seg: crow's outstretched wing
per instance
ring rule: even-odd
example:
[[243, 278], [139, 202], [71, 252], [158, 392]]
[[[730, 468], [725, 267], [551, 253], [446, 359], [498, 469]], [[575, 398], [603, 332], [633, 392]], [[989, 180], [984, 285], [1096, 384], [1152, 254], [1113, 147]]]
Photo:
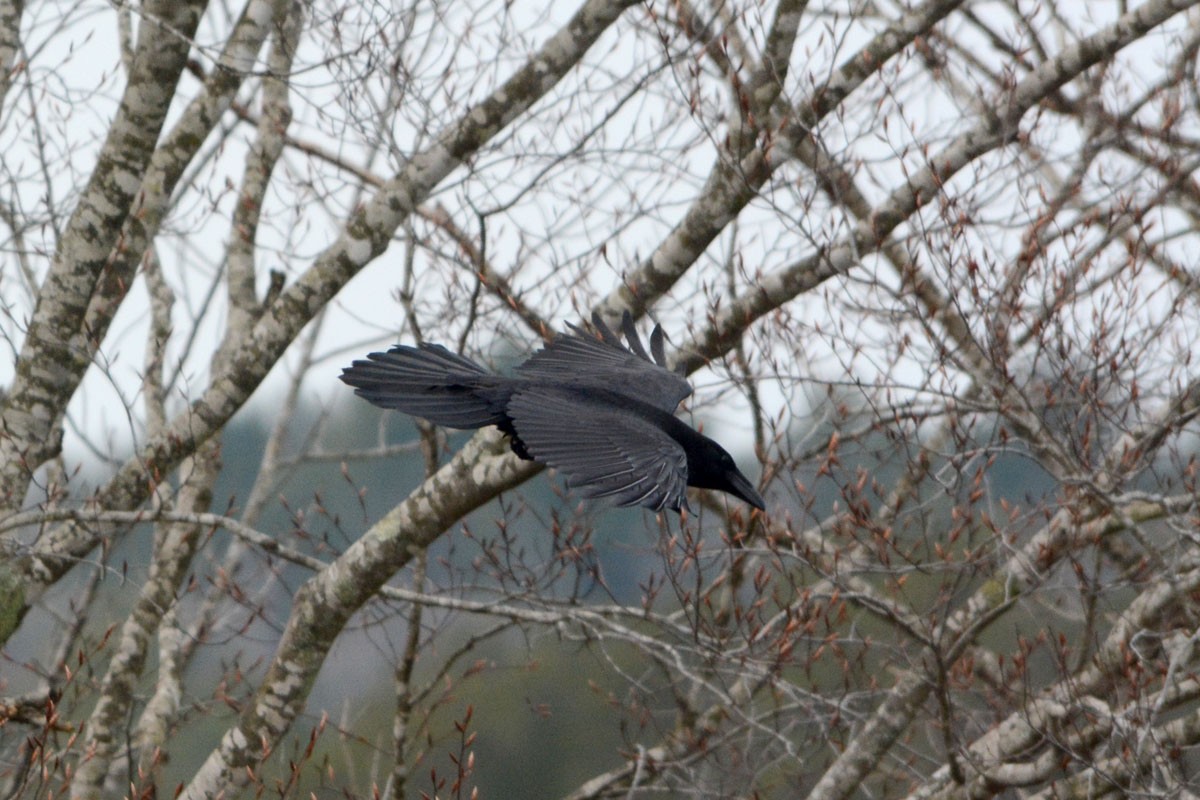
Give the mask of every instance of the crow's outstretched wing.
[[521, 389], [512, 396], [507, 408], [517, 434], [533, 458], [565, 473], [571, 486], [587, 497], [611, 497], [619, 505], [640, 505], [654, 510], [686, 508], [687, 458], [682, 446], [661, 429], [645, 419], [614, 407], [590, 402], [571, 392], [547, 387]]
[[517, 376], [526, 379], [538, 379], [579, 388], [596, 388], [624, 395], [672, 413], [681, 401], [693, 391], [683, 376], [666, 368], [662, 332], [657, 326], [651, 336], [651, 349], [657, 362], [651, 361], [637, 335], [630, 316], [627, 311], [621, 324], [631, 349], [622, 346], [619, 339], [597, 314], [593, 318], [600, 339], [572, 326], [574, 333], [559, 335], [553, 341], [533, 355], [516, 369]]

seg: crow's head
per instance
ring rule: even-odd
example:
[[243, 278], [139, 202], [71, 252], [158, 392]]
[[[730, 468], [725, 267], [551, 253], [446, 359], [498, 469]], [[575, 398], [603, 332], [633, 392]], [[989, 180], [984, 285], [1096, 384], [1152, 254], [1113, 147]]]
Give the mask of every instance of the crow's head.
[[740, 471], [730, 454], [716, 442], [700, 434], [696, 434], [696, 438], [686, 444], [688, 467], [688, 484], [695, 487], [722, 491], [733, 495], [761, 510], [765, 510], [765, 502], [754, 486]]

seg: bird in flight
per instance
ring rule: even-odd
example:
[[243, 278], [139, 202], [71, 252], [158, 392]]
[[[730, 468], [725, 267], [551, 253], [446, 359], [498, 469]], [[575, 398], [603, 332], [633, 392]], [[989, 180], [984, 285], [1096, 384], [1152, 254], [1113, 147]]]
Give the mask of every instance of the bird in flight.
[[693, 391], [683, 375], [667, 368], [661, 326], [656, 326], [650, 335], [651, 360], [626, 310], [621, 323], [628, 349], [597, 313], [592, 316], [598, 338], [571, 324], [572, 333], [559, 335], [516, 368], [513, 377], [495, 375], [438, 344], [403, 345], [356, 360], [339, 376], [360, 396], [380, 407], [399, 410], [448, 428], [471, 429], [494, 425], [509, 437], [512, 450], [518, 457], [553, 467], [567, 476], [569, 485], [588, 497], [610, 497], [619, 505], [655, 509], [688, 510], [685, 486], [725, 491], [763, 511], [765, 502], [723, 447], [673, 416], [678, 404]]

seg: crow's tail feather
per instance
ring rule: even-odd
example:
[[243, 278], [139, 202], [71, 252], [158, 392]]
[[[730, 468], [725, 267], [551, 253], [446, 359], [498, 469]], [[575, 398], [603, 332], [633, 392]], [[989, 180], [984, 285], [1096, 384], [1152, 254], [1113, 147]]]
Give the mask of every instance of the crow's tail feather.
[[359, 396], [380, 407], [400, 410], [442, 426], [460, 429], [472, 429], [501, 423], [506, 419], [504, 400], [509, 392], [505, 391], [508, 379], [490, 374], [473, 362], [438, 345], [422, 343], [418, 348], [398, 345], [385, 353], [370, 353], [365, 360], [357, 360], [342, 371], [341, 380], [354, 388]]

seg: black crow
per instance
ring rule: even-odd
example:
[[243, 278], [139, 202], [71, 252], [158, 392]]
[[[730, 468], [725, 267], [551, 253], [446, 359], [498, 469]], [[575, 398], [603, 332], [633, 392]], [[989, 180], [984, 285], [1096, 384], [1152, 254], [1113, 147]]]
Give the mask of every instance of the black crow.
[[693, 391], [682, 375], [667, 368], [661, 327], [655, 326], [650, 338], [651, 361], [627, 311], [621, 322], [628, 350], [597, 313], [592, 317], [599, 339], [572, 325], [572, 333], [560, 335], [516, 368], [513, 378], [494, 374], [437, 344], [400, 345], [353, 362], [340, 377], [362, 397], [379, 407], [397, 409], [446, 427], [468, 430], [494, 424], [510, 437], [511, 449], [521, 458], [551, 466], [566, 474], [570, 485], [589, 497], [612, 497], [618, 505], [640, 505], [654, 510], [687, 508], [685, 486], [723, 490], [762, 510], [765, 502], [723, 447], [673, 416], [677, 405]]

